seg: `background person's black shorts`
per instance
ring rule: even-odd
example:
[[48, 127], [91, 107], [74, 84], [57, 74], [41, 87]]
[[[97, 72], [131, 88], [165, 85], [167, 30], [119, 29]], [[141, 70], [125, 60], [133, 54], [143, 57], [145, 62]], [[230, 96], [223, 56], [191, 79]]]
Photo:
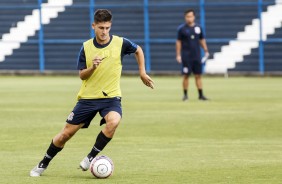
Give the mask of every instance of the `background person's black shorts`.
[[182, 61], [182, 74], [185, 75], [191, 75], [193, 73], [195, 75], [201, 75], [202, 73], [202, 64], [200, 60], [184, 61], [186, 60]]
[[122, 116], [121, 98], [119, 97], [114, 97], [116, 98], [98, 99], [80, 99], [77, 103], [73, 110], [68, 117], [66, 121], [67, 123], [77, 125], [84, 123], [85, 125], [81, 128], [88, 128], [93, 118], [96, 116], [97, 112], [99, 112], [100, 116], [104, 118], [100, 121], [104, 123], [105, 123], [104, 117], [111, 111], [114, 111], [118, 113]]

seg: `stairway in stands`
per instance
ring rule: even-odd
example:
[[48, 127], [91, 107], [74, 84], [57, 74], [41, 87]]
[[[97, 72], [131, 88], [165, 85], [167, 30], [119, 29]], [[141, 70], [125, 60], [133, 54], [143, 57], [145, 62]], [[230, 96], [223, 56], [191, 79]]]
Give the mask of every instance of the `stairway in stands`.
[[[206, 71], [210, 73], [225, 73], [231, 69], [235, 68], [235, 63], [244, 61], [244, 57], [250, 55], [253, 48], [258, 48], [259, 32], [259, 22], [258, 18], [252, 20], [252, 23], [245, 25], [244, 31], [238, 33], [237, 39], [229, 42], [229, 43], [222, 47], [220, 52], [216, 53], [214, 59], [210, 59], [207, 65]], [[275, 28], [279, 28], [281, 25], [280, 20], [281, 22], [281, 5], [277, 5], [274, 1], [269, 0], [270, 6], [266, 5], [264, 7], [262, 15], [263, 22], [262, 26], [264, 31], [262, 34], [264, 40], [267, 35], [275, 34]], [[253, 66], [253, 71], [258, 71], [258, 64]]]
[[[7, 8], [11, 9], [11, 13], [17, 14], [17, 9], [22, 9], [26, 8], [31, 10], [30, 14], [21, 15], [24, 17], [21, 21], [16, 22], [15, 27], [11, 27], [7, 33], [2, 34], [2, 39], [0, 42], [0, 48], [1, 52], [0, 59], [0, 67], [4, 69], [21, 70], [19, 69], [26, 70], [31, 69], [33, 70], [38, 69], [38, 64], [35, 57], [36, 55], [38, 61], [38, 49], [36, 49], [37, 45], [36, 46], [32, 45], [21, 49], [21, 44], [26, 43], [29, 38], [31, 38], [31, 35], [35, 35], [34, 38], [38, 39], [38, 34], [35, 34], [37, 29], [39, 29], [40, 25], [38, 21], [39, 17], [38, 2], [36, 1], [22, 0], [11, 0], [11, 2], [2, 2], [3, 6], [2, 9]], [[64, 11], [64, 6], [73, 4], [71, 0], [58, 1], [54, 0], [50, 0], [46, 1], [42, 1], [42, 24], [46, 25], [50, 23], [50, 19], [57, 17], [58, 13]], [[18, 55], [14, 54], [15, 49], [17, 51]], [[29, 2], [27, 7], [26, 2]], [[17, 8], [14, 10], [13, 8]], [[14, 2], [11, 4], [9, 3]], [[52, 8], [51, 10], [50, 5]]]
[[[0, 1], [0, 20], [1, 24], [0, 29], [0, 39], [1, 39], [3, 34], [9, 32], [10, 28], [15, 27], [17, 22], [25, 20], [24, 19], [25, 15], [28, 15], [32, 13], [32, 9], [30, 8], [26, 9], [22, 9], [18, 7], [19, 3], [21, 6], [37, 6], [37, 0], [24, 0], [26, 1], [18, 0], [11, 0], [3, 1], [4, 0]], [[3, 7], [7, 7], [7, 9], [3, 9]]]
[[[275, 42], [266, 42], [264, 45], [264, 52], [265, 72], [277, 72], [282, 71], [282, 62], [281, 57], [282, 59], [282, 52], [281, 54], [282, 48], [282, 43], [276, 42], [275, 41], [275, 39], [281, 39], [282, 37], [282, 28], [279, 28], [275, 29], [275, 34], [267, 37], [267, 41], [273, 41]], [[259, 70], [259, 50], [257, 47], [256, 49], [252, 49], [251, 54], [247, 56], [244, 57], [244, 62], [238, 63], [237, 63], [235, 68], [227, 71], [232, 72], [236, 72], [240, 71], [247, 72], [258, 72]]]
[[[238, 6], [230, 5], [226, 4], [221, 6], [214, 6], [206, 7], [206, 39], [226, 39], [226, 41], [222, 41], [217, 43], [213, 42], [209, 42], [208, 45], [211, 55], [210, 59], [213, 59], [213, 54], [220, 51], [222, 46], [228, 44], [228, 40], [237, 38], [237, 33], [244, 30], [245, 25], [251, 24], [252, 19], [257, 18], [257, 7], [255, 6], [244, 5]], [[224, 1], [216, 0], [218, 1], [213, 0], [208, 2], [216, 2], [221, 3]], [[255, 2], [258, 0], [247, 1], [250, 2]]]
[[[7, 33], [9, 32], [11, 28], [15, 28], [18, 22], [23, 21], [26, 15], [30, 15], [32, 14], [32, 10], [38, 6], [38, 1], [36, 0], [3, 0], [1, 1], [0, 2], [0, 20], [1, 24], [0, 29], [0, 38], [2, 39], [3, 34]], [[5, 62], [1, 62], [0, 65], [0, 69], [23, 69], [28, 68], [37, 70], [39, 68], [38, 63], [38, 52], [37, 45], [31, 44], [32, 45], [28, 45], [25, 49], [21, 49], [17, 52], [19, 52], [19, 56], [10, 56], [11, 60], [9, 60], [6, 58]], [[47, 0], [42, 1], [46, 3]], [[8, 9], [4, 9], [5, 6]]]

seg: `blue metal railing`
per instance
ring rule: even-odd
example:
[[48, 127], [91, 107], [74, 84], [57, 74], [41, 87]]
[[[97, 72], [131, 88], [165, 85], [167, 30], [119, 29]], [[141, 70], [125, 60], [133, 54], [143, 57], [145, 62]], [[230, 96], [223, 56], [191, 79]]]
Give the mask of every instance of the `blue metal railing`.
[[[89, 33], [91, 37], [94, 37], [94, 31], [91, 26], [91, 25], [94, 20], [93, 14], [94, 8], [111, 8], [134, 7], [143, 7], [144, 13], [144, 39], [132, 40], [138, 43], [143, 43], [145, 46], [146, 70], [150, 73], [151, 69], [150, 43], [174, 43], [176, 38], [161, 39], [155, 39], [150, 37], [150, 28], [149, 9], [157, 7], [188, 7], [186, 6], [195, 7], [199, 6], [200, 14], [200, 23], [202, 27], [205, 33], [205, 23], [206, 19], [205, 14], [205, 8], [215, 6], [257, 6], [258, 10], [258, 17], [260, 21], [259, 59], [259, 72], [263, 75], [265, 71], [264, 54], [264, 43], [281, 43], [282, 39], [271, 39], [263, 40], [262, 19], [263, 6], [272, 5], [274, 2], [265, 2], [262, 0], [257, 0], [257, 2], [206, 2], [205, 0], [201, 0], [197, 3], [179, 3], [175, 2], [171, 3], [152, 3], [148, 0], [143, 0], [143, 3], [129, 4], [131, 5], [123, 4], [116, 4], [100, 5], [94, 2], [96, 0], [89, 0], [89, 4], [77, 4], [70, 7], [71, 8], [89, 8], [89, 15], [90, 29]], [[44, 72], [45, 68], [45, 61], [44, 44], [54, 44], [63, 43], [68, 44], [77, 43], [81, 43], [85, 40], [77, 39], [44, 39], [44, 28], [42, 22], [41, 8], [42, 0], [38, 0], [38, 5], [27, 5], [15, 6], [5, 5], [0, 7], [0, 10], [5, 9], [39, 9], [40, 15], [40, 25], [39, 36], [38, 40], [28, 40], [27, 44], [28, 43], [35, 44], [39, 45], [39, 67], [40, 72]], [[217, 39], [207, 39], [207, 43], [227, 43], [235, 38], [219, 38]], [[248, 41], [254, 41], [252, 40], [245, 40]]]
[[[204, 33], [204, 36], [206, 32], [205, 25], [206, 27], [205, 20], [205, 16], [206, 18], [205, 13], [205, 0], [200, 0], [200, 23], [202, 27], [202, 29]], [[205, 72], [205, 64], [203, 64], [202, 72]], [[203, 57], [204, 53], [203, 50], [201, 50], [201, 54]]]
[[263, 10], [262, 9], [262, 0], [258, 0], [258, 10], [259, 24], [260, 34], [259, 32], [260, 37], [259, 42], [259, 72], [263, 75], [265, 71], [264, 70], [264, 45], [262, 33], [263, 31], [262, 14]]
[[39, 17], [40, 26], [39, 35], [39, 42], [38, 40], [39, 48], [39, 66], [40, 72], [44, 72], [45, 68], [45, 59], [44, 55], [45, 57], [44, 48], [44, 30], [42, 22], [42, 0], [38, 0]]
[[150, 50], [150, 36], [149, 19], [149, 2], [148, 0], [144, 0], [144, 37], [145, 47], [145, 51], [146, 71], [149, 72], [151, 71]]
[[89, 23], [90, 27], [90, 37], [94, 37], [94, 31], [92, 27], [92, 23], [94, 22], [94, 18], [93, 14], [95, 5], [95, 0], [90, 0], [89, 11], [89, 15], [90, 25]]

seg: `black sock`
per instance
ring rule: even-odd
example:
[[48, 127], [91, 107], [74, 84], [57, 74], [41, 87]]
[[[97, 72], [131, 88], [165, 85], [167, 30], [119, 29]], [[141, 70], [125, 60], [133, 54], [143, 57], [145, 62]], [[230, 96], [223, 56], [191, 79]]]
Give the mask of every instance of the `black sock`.
[[187, 96], [187, 89], [184, 89], [184, 96]]
[[202, 89], [198, 89], [199, 97], [202, 97], [203, 95], [203, 90]]
[[59, 152], [64, 148], [60, 148], [56, 146], [53, 143], [53, 139], [43, 159], [39, 164], [39, 167], [42, 168], [46, 168], [49, 164], [50, 161], [55, 157], [58, 152]]
[[107, 137], [103, 134], [102, 130], [98, 135], [96, 139], [96, 141], [91, 151], [88, 155], [89, 156], [87, 156], [90, 162], [94, 159], [92, 158], [95, 158], [98, 153], [104, 149], [104, 148], [108, 143], [108, 142], [112, 139]]

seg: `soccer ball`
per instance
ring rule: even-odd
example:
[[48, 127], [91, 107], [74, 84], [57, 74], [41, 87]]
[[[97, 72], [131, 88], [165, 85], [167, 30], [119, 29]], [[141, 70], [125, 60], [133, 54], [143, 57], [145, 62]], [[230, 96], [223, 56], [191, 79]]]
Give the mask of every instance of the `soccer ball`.
[[112, 175], [114, 170], [114, 166], [113, 162], [109, 157], [105, 156], [98, 156], [93, 159], [90, 165], [90, 170], [93, 175], [97, 178], [106, 178]]

